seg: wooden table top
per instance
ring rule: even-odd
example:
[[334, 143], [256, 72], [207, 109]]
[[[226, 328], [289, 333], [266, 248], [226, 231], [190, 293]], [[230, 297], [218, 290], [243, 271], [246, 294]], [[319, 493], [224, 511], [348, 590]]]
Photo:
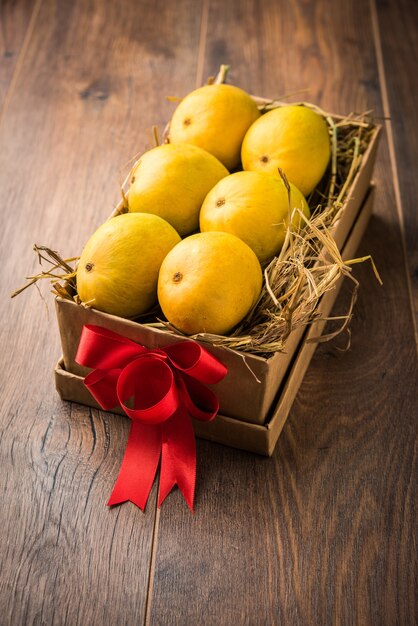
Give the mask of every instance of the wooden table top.
[[[416, 624], [416, 543], [415, 538], [417, 375], [417, 357], [414, 324], [418, 310], [418, 214], [416, 209], [418, 144], [416, 61], [418, 38], [417, 2], [352, 1], [148, 0], [116, 3], [111, 0], [21, 0], [1, 3], [0, 60], [1, 333], [0, 624], [94, 624], [211, 625]], [[49, 245], [67, 257], [75, 255], [116, 203], [125, 162], [148, 145], [151, 124], [165, 125], [174, 107], [164, 96], [182, 96], [215, 73], [222, 62], [232, 65], [230, 80], [252, 93], [273, 97], [294, 94], [289, 100], [309, 100], [337, 113], [372, 109], [385, 126], [374, 177], [377, 187], [375, 211], [358, 253], [372, 255], [385, 284], [380, 288], [368, 264], [356, 268], [361, 287], [352, 325], [351, 349], [343, 353], [344, 336], [318, 347], [271, 460], [199, 440], [196, 515], [192, 515], [176, 490], [157, 511], [155, 486], [145, 514], [129, 503], [111, 510], [105, 506], [123, 455], [130, 422], [117, 416], [60, 401], [54, 389], [52, 371], [60, 350], [52, 298], [44, 285], [44, 304], [34, 288], [12, 301], [8, 294], [37, 269], [32, 243]], [[351, 293], [344, 287], [333, 313], [345, 312]]]

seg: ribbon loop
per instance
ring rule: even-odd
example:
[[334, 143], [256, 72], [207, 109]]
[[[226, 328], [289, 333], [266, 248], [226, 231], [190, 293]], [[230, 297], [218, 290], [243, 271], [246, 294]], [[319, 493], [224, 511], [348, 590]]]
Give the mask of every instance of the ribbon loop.
[[179, 371], [183, 372], [205, 384], [215, 384], [221, 381], [225, 376], [227, 372], [227, 368], [211, 354], [205, 350], [197, 343], [190, 341], [184, 341], [164, 348], [173, 364]]
[[84, 384], [102, 408], [109, 411], [119, 405], [132, 421], [127, 447], [118, 477], [108, 504], [115, 505], [129, 500], [144, 510], [161, 457], [159, 507], [174, 485], [178, 485], [192, 511], [193, 507], [196, 474], [196, 455], [194, 434], [190, 417], [203, 421], [209, 421], [217, 415], [219, 404], [216, 395], [204, 385], [219, 383], [227, 373], [227, 368], [196, 342], [185, 341], [163, 348], [148, 349], [114, 332], [99, 326], [84, 325], [76, 357], [78, 364], [94, 369], [85, 377]]
[[116, 368], [122, 368], [126, 365], [134, 358], [142, 354], [147, 352], [146, 348], [112, 331], [102, 327], [93, 325], [84, 325], [82, 331], [80, 341], [75, 359], [78, 364], [94, 369], [100, 369], [104, 370]]
[[119, 402], [118, 396], [116, 390], [117, 381], [122, 370], [120, 368], [116, 369], [102, 370], [98, 369], [94, 370], [84, 378], [84, 383], [85, 385], [99, 405], [105, 410], [111, 410], [118, 406]]
[[214, 419], [219, 409], [219, 402], [215, 394], [201, 383], [201, 382], [186, 375], [183, 375], [181, 382], [182, 397], [187, 410], [192, 417], [200, 421], [210, 421]]
[[[122, 408], [131, 419], [140, 421], [147, 424], [157, 424], [165, 421], [170, 418], [179, 406], [179, 399], [174, 380], [173, 372], [167, 364], [159, 358], [149, 354], [133, 361], [126, 366], [119, 375], [116, 388], [118, 400]], [[134, 400], [134, 409], [129, 408], [125, 402], [132, 396]]]

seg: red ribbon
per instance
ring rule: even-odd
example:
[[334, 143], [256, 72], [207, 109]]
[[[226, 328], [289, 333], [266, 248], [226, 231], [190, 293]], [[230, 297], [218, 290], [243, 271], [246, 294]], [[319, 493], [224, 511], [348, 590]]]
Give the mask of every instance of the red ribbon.
[[176, 483], [180, 489], [192, 511], [193, 506], [196, 476], [196, 458], [195, 439], [190, 416], [201, 421], [210, 421], [217, 415], [219, 404], [216, 395], [204, 385], [218, 383], [226, 376], [227, 368], [197, 343], [190, 341], [185, 341], [160, 349], [148, 349], [123, 336], [99, 326], [84, 325], [75, 361], [94, 370], [83, 380], [85, 385], [101, 407], [108, 411], [119, 405], [131, 419], [130, 434], [119, 474], [108, 504], [115, 505], [130, 500], [144, 511], [161, 456], [159, 507]]

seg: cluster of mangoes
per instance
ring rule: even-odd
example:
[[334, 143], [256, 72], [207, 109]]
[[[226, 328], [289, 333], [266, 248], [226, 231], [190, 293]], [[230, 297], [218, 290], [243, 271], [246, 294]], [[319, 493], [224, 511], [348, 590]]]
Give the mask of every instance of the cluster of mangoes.
[[325, 119], [310, 108], [296, 105], [281, 106], [261, 115], [256, 103], [245, 91], [228, 84], [211, 84], [193, 91], [178, 104], [170, 124], [168, 142], [144, 153], [132, 169], [127, 196], [128, 213], [110, 219], [97, 230], [84, 248], [77, 268], [77, 289], [82, 301], [93, 308], [124, 317], [136, 317], [153, 306], [158, 299], [164, 315], [177, 328], [187, 334], [205, 333], [225, 334], [240, 322], [257, 302], [262, 286], [262, 267], [281, 250], [289, 223], [294, 230], [303, 228], [303, 222], [310, 214], [306, 198], [324, 175], [330, 156], [330, 139]]

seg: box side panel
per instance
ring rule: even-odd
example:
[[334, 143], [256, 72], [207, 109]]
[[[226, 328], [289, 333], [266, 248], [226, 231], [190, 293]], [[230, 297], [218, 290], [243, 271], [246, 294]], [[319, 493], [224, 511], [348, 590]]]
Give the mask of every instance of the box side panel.
[[336, 223], [332, 231], [332, 234], [340, 250], [342, 249], [346, 242], [350, 232], [359, 212], [368, 190], [372, 176], [380, 134], [380, 127], [377, 127], [374, 133], [370, 143], [362, 159], [361, 165], [354, 179], [349, 193], [346, 199], [344, 209], [342, 212], [341, 217]]
[[264, 424], [274, 400], [285, 379], [294, 358], [296, 352], [306, 331], [306, 327], [300, 327], [292, 332], [286, 342], [286, 352], [278, 352], [272, 357], [268, 361], [269, 368], [267, 374], [265, 384], [265, 392], [258, 414], [253, 416], [254, 423]]
[[205, 423], [194, 421], [193, 424], [196, 436], [231, 447], [247, 451], [266, 456], [270, 456], [272, 452], [270, 449], [270, 442], [271, 436], [267, 426], [244, 422], [231, 418], [219, 414], [212, 422]]
[[[84, 376], [90, 371], [74, 362], [81, 334], [83, 325], [87, 324], [98, 325], [123, 335], [149, 348], [162, 347], [188, 339], [147, 327], [141, 324], [80, 306], [70, 301], [57, 298], [56, 307], [65, 371]], [[201, 343], [204, 347], [226, 365], [228, 372], [224, 380], [212, 387], [219, 400], [222, 412], [230, 416], [251, 420], [254, 415], [258, 415], [264, 396], [268, 368], [267, 361], [258, 357], [240, 354], [231, 350], [227, 350]]]
[[[321, 335], [327, 321], [323, 319], [310, 327], [308, 331], [284, 386], [282, 393], [275, 403], [276, 407], [268, 424], [269, 434], [269, 447], [272, 453], [302, 381], [316, 348], [318, 344], [313, 340]], [[361, 214], [354, 227], [350, 237], [342, 253], [343, 258], [353, 258], [366, 228], [372, 212], [374, 193], [374, 188], [372, 188], [367, 198]], [[320, 308], [323, 318], [327, 317], [330, 313], [342, 284], [342, 278], [337, 285], [335, 290], [327, 292], [322, 298]]]
[[[269, 455], [269, 442], [270, 434], [266, 426], [260, 426], [243, 422], [219, 414], [216, 419], [208, 423], [204, 423], [192, 420], [196, 435], [215, 442], [264, 455]], [[83, 377], [65, 371], [63, 361], [61, 359], [55, 370], [55, 380], [56, 388], [62, 400], [71, 401], [98, 409], [101, 409], [83, 383]], [[116, 409], [112, 412], [126, 416], [121, 409]]]

